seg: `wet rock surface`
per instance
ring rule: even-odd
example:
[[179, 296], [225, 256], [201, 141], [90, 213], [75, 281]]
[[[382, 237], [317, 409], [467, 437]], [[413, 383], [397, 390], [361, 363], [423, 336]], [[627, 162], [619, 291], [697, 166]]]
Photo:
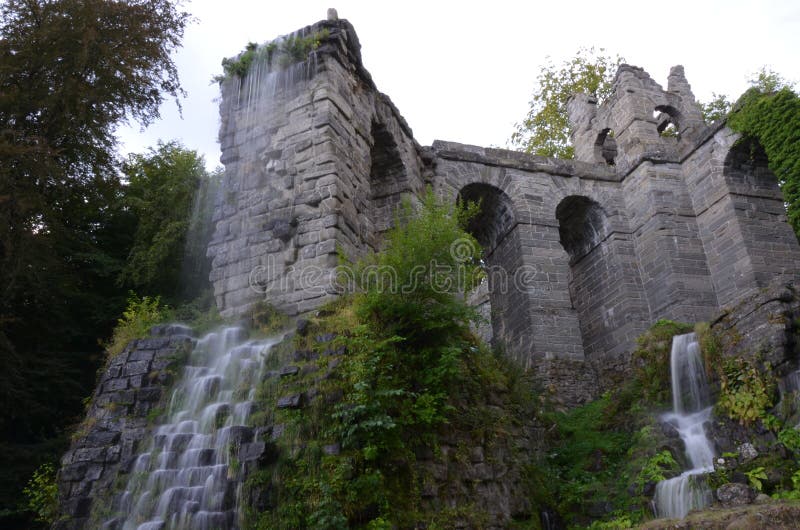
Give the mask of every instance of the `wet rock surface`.
[[71, 447], [62, 458], [58, 476], [59, 502], [59, 519], [54, 526], [55, 530], [75, 530], [87, 528], [92, 510], [106, 499], [118, 474], [129, 472], [142, 442], [149, 431], [149, 417], [157, 415], [162, 399], [194, 342], [192, 330], [184, 326], [171, 324], [153, 327], [151, 337], [132, 341], [120, 354], [110, 360], [101, 376], [89, 406], [86, 417], [73, 436]]

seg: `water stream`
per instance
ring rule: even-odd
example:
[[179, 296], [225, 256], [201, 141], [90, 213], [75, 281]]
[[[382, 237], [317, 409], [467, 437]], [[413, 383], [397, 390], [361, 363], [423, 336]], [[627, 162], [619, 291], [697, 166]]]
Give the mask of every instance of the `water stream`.
[[674, 336], [671, 353], [671, 372], [673, 403], [673, 412], [664, 416], [663, 420], [673, 425], [677, 430], [685, 446], [685, 453], [692, 467], [676, 477], [659, 482], [656, 487], [655, 497], [656, 513], [658, 517], [684, 518], [690, 510], [705, 507], [712, 502], [712, 493], [701, 476], [713, 470], [714, 449], [705, 432], [704, 424], [709, 421], [712, 410], [704, 368], [695, 333]]
[[136, 459], [126, 490], [121, 497], [119, 509], [122, 515], [106, 522], [103, 528], [129, 530], [232, 530], [239, 527], [237, 505], [240, 482], [237, 477], [236, 446], [252, 440], [252, 430], [245, 426], [252, 407], [256, 385], [260, 378], [265, 359], [278, 339], [247, 341], [244, 330], [237, 327], [228, 327], [199, 339], [172, 394], [164, 423], [154, 428], [149, 445]]

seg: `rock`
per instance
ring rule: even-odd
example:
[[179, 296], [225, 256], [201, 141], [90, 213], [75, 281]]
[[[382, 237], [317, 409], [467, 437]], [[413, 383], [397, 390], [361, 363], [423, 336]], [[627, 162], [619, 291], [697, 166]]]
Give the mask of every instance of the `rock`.
[[297, 320], [296, 325], [296, 331], [299, 336], [306, 336], [308, 332], [309, 324], [309, 320], [301, 318]]
[[680, 439], [680, 435], [678, 431], [676, 426], [672, 423], [668, 421], [660, 423], [661, 430], [664, 436], [669, 439]]
[[296, 350], [293, 355], [293, 360], [296, 362], [301, 362], [314, 360], [319, 357], [317, 354], [311, 351], [305, 350]]
[[759, 454], [755, 447], [751, 443], [747, 443], [741, 444], [738, 448], [738, 452], [743, 462], [747, 462], [756, 458]]
[[763, 493], [759, 493], [755, 498], [754, 500], [754, 504], [767, 504], [772, 502], [772, 498], [770, 496]]
[[298, 393], [299, 394], [293, 394], [288, 396], [284, 396], [278, 399], [277, 404], [277, 408], [287, 408], [296, 409], [302, 407], [302, 394]]
[[239, 446], [244, 443], [252, 442], [254, 438], [254, 432], [252, 428], [244, 426], [238, 426], [234, 425], [226, 428], [227, 432], [227, 441], [231, 443]]
[[242, 444], [239, 450], [239, 459], [242, 461], [257, 460], [261, 458], [265, 451], [266, 447], [266, 442], [252, 442], [248, 443]]
[[298, 374], [300, 370], [301, 369], [297, 366], [286, 366], [282, 368], [281, 368], [279, 372], [280, 377], [292, 376]]
[[317, 343], [326, 343], [331, 341], [336, 338], [336, 334], [334, 333], [324, 333], [326, 334], [316, 335], [315, 339]]
[[727, 508], [745, 505], [752, 503], [756, 496], [754, 490], [745, 484], [734, 482], [723, 485], [716, 490], [716, 496], [723, 507]]
[[591, 517], [600, 518], [613, 511], [614, 507], [610, 502], [598, 501], [600, 502], [594, 502], [588, 505], [586, 513]]

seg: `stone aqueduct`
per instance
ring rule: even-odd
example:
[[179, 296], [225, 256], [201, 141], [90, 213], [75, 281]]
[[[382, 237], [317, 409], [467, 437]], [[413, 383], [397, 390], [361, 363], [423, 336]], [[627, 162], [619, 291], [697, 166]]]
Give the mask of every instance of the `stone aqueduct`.
[[[690, 322], [704, 320], [770, 283], [796, 281], [800, 259], [798, 241], [786, 221], [781, 193], [758, 144], [744, 142], [723, 124], [706, 125], [680, 66], [671, 69], [666, 91], [639, 68], [623, 65], [617, 73], [612, 96], [600, 105], [587, 95], [574, 96], [569, 105], [576, 159], [562, 160], [436, 140], [431, 147], [418, 146], [409, 127], [387, 96], [379, 92], [361, 62], [358, 38], [347, 20], [327, 20], [300, 30], [301, 36], [327, 29], [320, 46], [308, 60], [278, 74], [229, 79], [223, 83], [220, 141], [227, 176], [215, 211], [216, 230], [208, 251], [213, 260], [211, 278], [222, 314], [233, 315], [264, 298], [292, 314], [312, 310], [335, 295], [330, 286], [339, 248], [352, 257], [376, 246], [403, 195], [419, 196], [428, 185], [446, 198], [482, 199], [483, 210], [471, 229], [485, 249], [488, 269], [506, 271], [508, 276], [489, 274], [488, 292], [493, 337], [506, 351], [572, 403], [587, 399], [625, 373], [635, 337], [661, 317]], [[674, 135], [660, 134], [669, 126]]]

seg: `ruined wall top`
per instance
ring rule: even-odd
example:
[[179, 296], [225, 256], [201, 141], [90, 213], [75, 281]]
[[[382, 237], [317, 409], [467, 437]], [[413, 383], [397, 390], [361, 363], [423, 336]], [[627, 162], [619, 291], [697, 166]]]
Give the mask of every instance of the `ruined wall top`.
[[683, 67], [679, 65], [671, 68], [668, 78], [668, 86], [666, 91], [641, 68], [622, 63], [618, 70], [612, 86], [612, 92], [608, 99], [599, 104], [595, 95], [577, 94], [571, 98], [568, 104], [568, 112], [576, 159], [585, 162], [615, 166], [617, 174], [622, 178], [642, 161], [647, 159], [668, 162], [679, 162], [689, 154], [706, 135], [708, 128], [704, 122], [700, 108], [685, 77]]

